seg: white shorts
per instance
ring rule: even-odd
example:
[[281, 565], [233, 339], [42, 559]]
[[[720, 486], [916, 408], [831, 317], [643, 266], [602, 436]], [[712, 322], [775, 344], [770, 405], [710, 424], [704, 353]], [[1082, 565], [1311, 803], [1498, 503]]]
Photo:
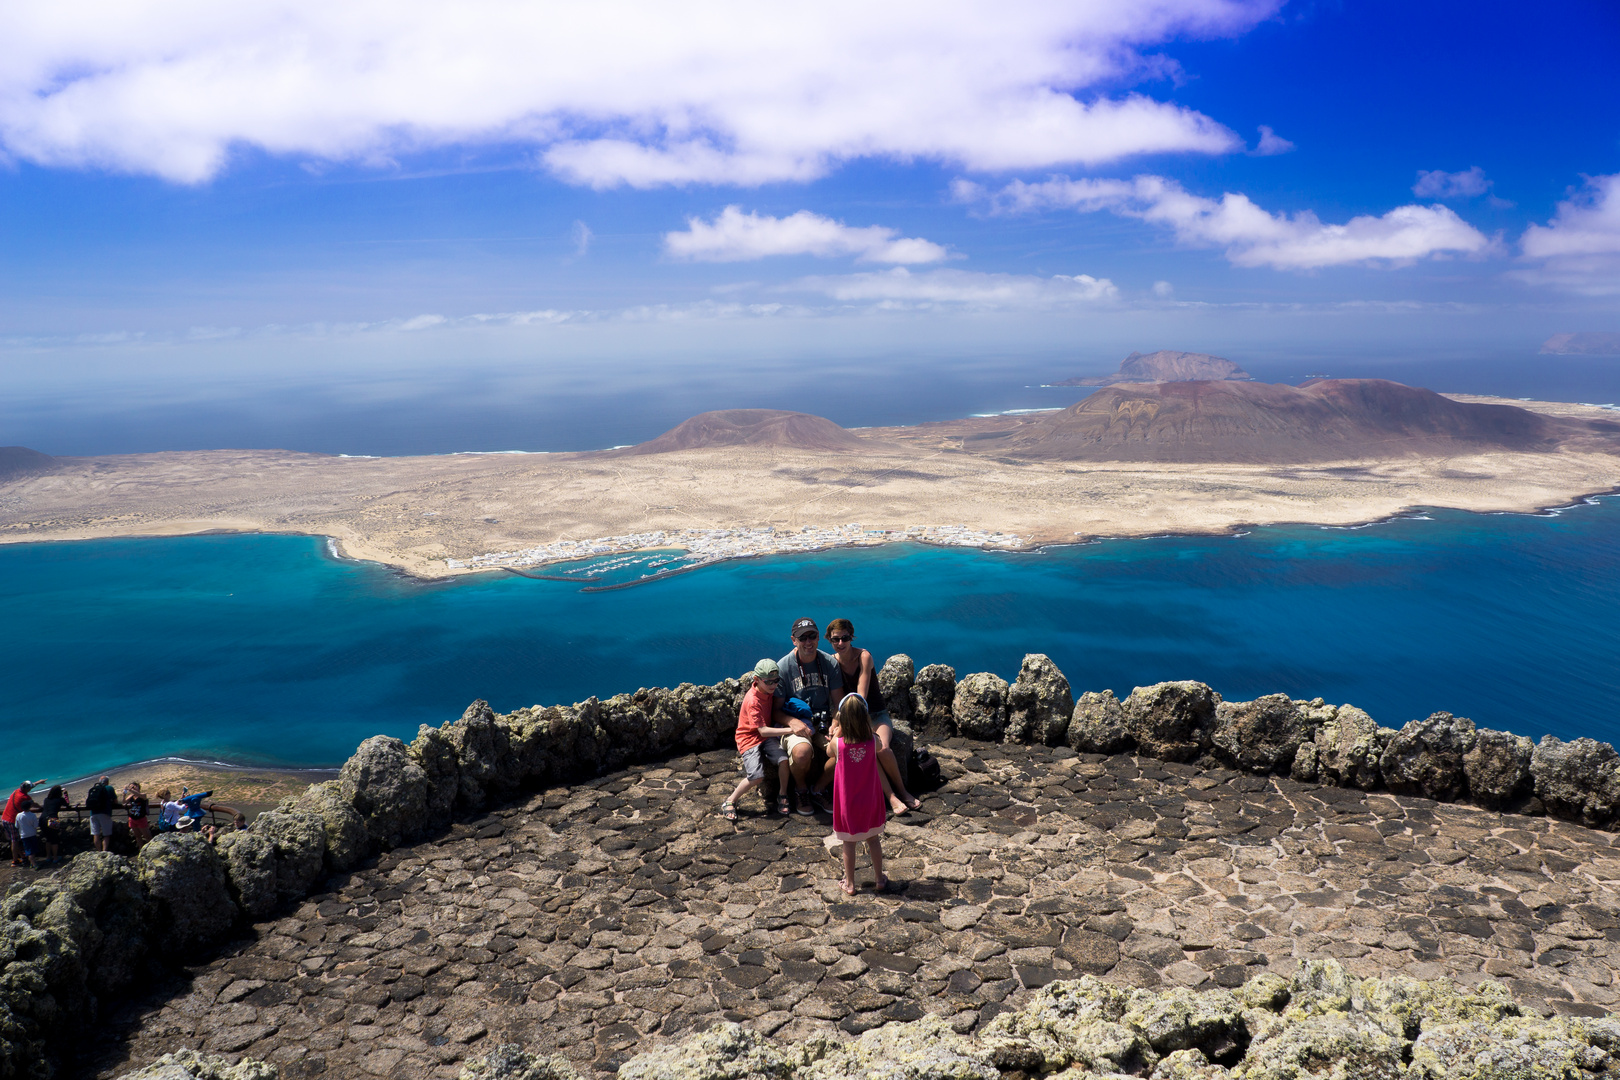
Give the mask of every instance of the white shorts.
[[90, 827], [92, 837], [111, 837], [113, 828], [112, 814], [90, 814]]

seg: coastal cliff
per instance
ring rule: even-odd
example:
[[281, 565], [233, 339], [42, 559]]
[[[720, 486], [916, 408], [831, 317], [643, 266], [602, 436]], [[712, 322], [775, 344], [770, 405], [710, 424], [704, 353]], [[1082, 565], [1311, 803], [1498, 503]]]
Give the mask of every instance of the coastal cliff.
[[[426, 887], [418, 899], [436, 904], [438, 878], [454, 925], [503, 911], [472, 906], [481, 875], [509, 876], [491, 866], [455, 882], [480, 845], [499, 845], [511, 860], [518, 835], [525, 850], [565, 852], [571, 829], [609, 861], [591, 862], [597, 873], [623, 863], [624, 882], [591, 901], [597, 921], [572, 929], [594, 884], [587, 857], [559, 863], [563, 870], [502, 886], [508, 904], [528, 905], [536, 949], [568, 932], [572, 957], [555, 964], [495, 933], [479, 946], [497, 970], [524, 962], [586, 978], [643, 970], [648, 949], [678, 952], [673, 929], [655, 935], [627, 930], [632, 911], [661, 903], [708, 923], [754, 920], [760, 899], [726, 908], [725, 893], [771, 877], [771, 858], [755, 833], [801, 824], [759, 818], [737, 831], [713, 818], [707, 801], [685, 800], [691, 824], [635, 825], [647, 813], [681, 804], [687, 774], [706, 789], [735, 768], [728, 746], [743, 682], [653, 690], [497, 715], [483, 701], [441, 728], [424, 727], [411, 745], [385, 736], [366, 740], [338, 779], [261, 816], [249, 831], [225, 837], [217, 848], [191, 837], [159, 837], [133, 859], [83, 854], [51, 886], [17, 888], [4, 900], [6, 975], [0, 988], [0, 1075], [34, 1076], [81, 1036], [85, 1021], [168, 962], [206, 956], [251, 923], [297, 907], [265, 941], [297, 956], [317, 923], [349, 943], [303, 955], [316, 962], [225, 960], [220, 981], [209, 975], [209, 1003], [241, 1002], [248, 1013], [285, 1008], [286, 994], [313, 993], [312, 1006], [332, 988], [368, 1008], [414, 1001], [445, 962], [424, 963], [422, 973], [373, 966], [365, 958], [386, 940], [436, 946], [409, 922], [392, 929], [379, 922], [378, 904]], [[1266, 941], [1272, 932], [1236, 921], [1220, 933], [1250, 934], [1212, 949], [1213, 941], [1170, 946], [1173, 927], [1142, 935], [1150, 914], [1111, 899], [1171, 876], [1211, 872], [1257, 846], [1291, 859], [1291, 830], [1304, 844], [1383, 845], [1478, 825], [1443, 815], [1441, 800], [1465, 800], [1492, 809], [1466, 812], [1533, 838], [1530, 822], [1567, 821], [1612, 829], [1620, 807], [1619, 757], [1611, 746], [1545, 738], [1538, 745], [1446, 714], [1411, 722], [1398, 731], [1354, 708], [1276, 696], [1230, 703], [1199, 682], [1171, 682], [1136, 689], [1122, 700], [1107, 690], [1075, 697], [1057, 666], [1033, 654], [1012, 682], [982, 672], [960, 677], [941, 664], [914, 671], [909, 657], [894, 657], [882, 668], [904, 759], [909, 738], [929, 741], [947, 763], [936, 811], [913, 825], [895, 821], [896, 840], [917, 844], [918, 856], [900, 856], [915, 882], [903, 897], [897, 925], [954, 927], [970, 937], [975, 926], [1014, 961], [1005, 974], [986, 965], [993, 948], [958, 989], [971, 997], [984, 983], [1012, 980], [990, 1005], [1068, 976], [1105, 972], [1145, 987], [1170, 979], [1187, 986], [1244, 986], [1267, 953], [1236, 941]], [[1597, 928], [1620, 926], [1612, 901], [1548, 878], [1539, 906], [1446, 915], [1448, 934], [1523, 910], [1544, 930], [1569, 918]], [[911, 1000], [877, 987], [864, 1011], [858, 993], [833, 1010], [848, 1033], [891, 1021], [921, 1020]], [[833, 980], [917, 972], [907, 941], [837, 953], [859, 961]], [[714, 976], [750, 993], [773, 978], [771, 964], [821, 962], [806, 945], [804, 959], [756, 959], [747, 948]], [[210, 1049], [274, 1044], [276, 1024], [261, 1021], [209, 1026]], [[1563, 873], [1576, 864], [1541, 851], [1531, 838], [1523, 855], [1501, 854], [1497, 875]], [[778, 927], [827, 925], [826, 902], [801, 892], [766, 905], [781, 907]], [[1532, 1012], [1559, 1012], [1560, 990], [1529, 982], [1518, 991]], [[616, 994], [592, 991], [592, 1031], [613, 1029]], [[1213, 832], [1191, 808], [1227, 790], [1234, 801], [1228, 819], [1214, 802]], [[727, 958], [733, 940], [692, 938], [694, 955]], [[1599, 961], [1580, 961], [1583, 986], [1613, 983]], [[1068, 885], [1040, 900], [1031, 883], [1061, 872]], [[780, 877], [782, 891], [814, 885], [814, 869]], [[835, 902], [829, 912], [838, 921], [882, 914]], [[1411, 891], [1400, 883], [1401, 862], [1380, 873], [1381, 889]], [[1570, 833], [1582, 851], [1610, 842], [1603, 833]], [[775, 858], [813, 851], [796, 834]], [[1573, 1001], [1574, 1016], [1606, 1013], [1602, 1005]], [[524, 806], [498, 811], [528, 789], [542, 787]], [[962, 1031], [996, 1019], [976, 1007]], [[1023, 787], [1058, 782], [1061, 798]], [[1319, 907], [1348, 895], [1331, 889], [1313, 900]], [[640, 1041], [633, 1026], [606, 1041]], [[607, 773], [627, 800], [603, 793]], [[1001, 853], [981, 870], [975, 851]], [[298, 971], [323, 973], [307, 990]], [[665, 766], [633, 771], [632, 764], [665, 761]]]

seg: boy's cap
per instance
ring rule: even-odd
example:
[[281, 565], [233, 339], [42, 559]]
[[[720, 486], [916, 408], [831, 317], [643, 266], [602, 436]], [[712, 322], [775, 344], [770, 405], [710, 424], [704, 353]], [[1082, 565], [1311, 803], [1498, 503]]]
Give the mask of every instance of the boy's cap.
[[780, 668], [776, 661], [769, 659], [760, 659], [752, 670], [755, 677], [762, 680], [780, 677]]
[[815, 621], [810, 618], [800, 618], [792, 625], [791, 635], [796, 638], [805, 630], [816, 631], [819, 633], [819, 629]]

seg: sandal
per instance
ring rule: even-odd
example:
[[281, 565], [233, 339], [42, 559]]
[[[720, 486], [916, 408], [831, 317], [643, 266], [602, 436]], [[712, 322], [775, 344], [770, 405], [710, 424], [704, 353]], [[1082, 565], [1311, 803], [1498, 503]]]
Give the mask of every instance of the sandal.
[[908, 793], [903, 801], [909, 810], [914, 811], [919, 810], [922, 805], [921, 800]]
[[886, 876], [878, 875], [875, 880], [874, 887], [876, 892], [883, 893], [888, 893], [890, 890], [891, 882]]
[[731, 822], [735, 822], [739, 819], [736, 810], [732, 802], [728, 801], [721, 804], [719, 813], [722, 817]]
[[788, 797], [784, 794], [779, 796], [777, 800], [777, 812], [783, 816], [787, 816], [792, 813]]
[[848, 895], [852, 896], [856, 895], [857, 888], [853, 882], [843, 879], [839, 881], [840, 888]]

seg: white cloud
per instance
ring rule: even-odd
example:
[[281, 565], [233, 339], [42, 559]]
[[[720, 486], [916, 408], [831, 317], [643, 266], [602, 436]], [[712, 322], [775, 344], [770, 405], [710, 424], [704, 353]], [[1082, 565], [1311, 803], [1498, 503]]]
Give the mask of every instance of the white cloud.
[[1588, 178], [1584, 189], [1570, 199], [1559, 203], [1553, 219], [1545, 226], [1531, 225], [1520, 240], [1524, 257], [1540, 265], [1517, 273], [1521, 279], [1590, 295], [1620, 295], [1620, 174]]
[[942, 269], [915, 273], [901, 266], [887, 271], [802, 278], [787, 289], [817, 293], [845, 302], [874, 301], [887, 306], [937, 305], [944, 304], [994, 308], [1036, 308], [1094, 304], [1114, 300], [1119, 292], [1111, 280], [1083, 274], [1045, 277]]
[[898, 0], [877, 6], [854, 0], [788, 5], [722, 0], [675, 4], [628, 0], [568, 4], [491, 0], [469, 5], [430, 0], [249, 0], [84, 0], [73, 4], [7, 4], [0, 8], [0, 154], [48, 166], [103, 167], [198, 183], [219, 174], [237, 147], [310, 160], [380, 163], [436, 147], [508, 144], [532, 146], [546, 165], [571, 181], [601, 186], [707, 182], [744, 185], [810, 179], [854, 158], [931, 159], [979, 171], [1103, 162], [1148, 152], [1221, 153], [1242, 147], [1234, 133], [1202, 113], [1138, 95], [1092, 97], [1101, 88], [1162, 70], [1148, 51], [1174, 39], [1238, 35], [1275, 11], [1281, 0], [1172, 0], [1015, 4], [991, 0]]
[[1260, 133], [1260, 138], [1253, 153], [1257, 156], [1273, 156], [1287, 153], [1295, 149], [1295, 144], [1291, 141], [1276, 135], [1272, 128], [1266, 125], [1260, 125], [1258, 129]]
[[576, 220], [574, 223], [571, 235], [574, 246], [574, 254], [575, 258], [581, 258], [588, 254], [589, 249], [594, 233], [585, 222]]
[[1218, 200], [1191, 194], [1172, 180], [1145, 174], [1129, 180], [1055, 178], [1036, 184], [1014, 181], [989, 197], [992, 208], [1003, 213], [1058, 207], [1090, 212], [1102, 210], [1168, 227], [1184, 245], [1224, 247], [1227, 259], [1237, 266], [1306, 269], [1352, 264], [1399, 266], [1427, 257], [1482, 254], [1490, 249], [1493, 242], [1444, 206], [1405, 205], [1379, 216], [1361, 215], [1343, 224], [1325, 224], [1307, 210], [1293, 215], [1269, 213], [1242, 194], [1226, 193]]
[[1437, 170], [1419, 170], [1417, 181], [1411, 189], [1415, 195], [1421, 198], [1455, 199], [1476, 197], [1488, 192], [1492, 184], [1480, 166], [1474, 166], [1465, 171], [1448, 172]]
[[825, 257], [853, 255], [866, 262], [916, 264], [940, 261], [950, 255], [944, 247], [923, 239], [898, 237], [897, 229], [880, 226], [852, 227], [805, 210], [780, 218], [743, 212], [736, 206], [728, 206], [711, 222], [689, 217], [687, 230], [667, 233], [664, 237], [665, 251], [677, 258], [717, 262], [749, 261], [771, 256], [810, 255]]
[[1154, 283], [1152, 287], [1152, 291], [1155, 296], [1161, 299], [1169, 299], [1173, 294], [1174, 290], [1173, 286], [1169, 281], [1163, 280], [1159, 280]]

